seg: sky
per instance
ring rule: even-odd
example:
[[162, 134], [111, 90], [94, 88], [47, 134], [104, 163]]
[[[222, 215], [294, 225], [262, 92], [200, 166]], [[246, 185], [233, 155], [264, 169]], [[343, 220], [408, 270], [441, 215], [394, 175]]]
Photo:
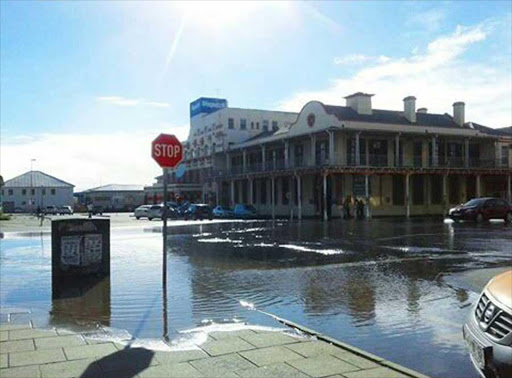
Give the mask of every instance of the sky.
[[433, 113], [452, 113], [453, 101], [466, 102], [466, 120], [496, 128], [512, 125], [512, 1], [481, 1], [437, 1], [221, 2], [107, 1], [41, 2], [0, 1], [0, 173], [5, 180], [28, 171], [33, 160], [32, 167], [72, 183], [81, 190], [111, 183], [150, 185], [161, 171], [150, 156], [150, 143], [160, 132], [173, 133], [183, 140], [188, 137], [189, 103], [202, 96], [226, 98], [232, 107], [298, 111], [310, 100], [318, 100], [327, 104], [346, 105], [343, 97], [358, 91], [373, 93], [373, 108], [402, 110], [404, 96], [415, 95], [418, 108], [427, 107]]

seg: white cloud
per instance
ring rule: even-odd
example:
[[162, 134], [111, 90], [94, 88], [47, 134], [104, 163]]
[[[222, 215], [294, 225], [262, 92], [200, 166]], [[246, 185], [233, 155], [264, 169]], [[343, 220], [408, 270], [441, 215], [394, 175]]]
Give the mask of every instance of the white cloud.
[[[402, 99], [408, 95], [415, 95], [418, 99], [418, 107], [427, 107], [429, 111], [439, 113], [452, 112], [452, 102], [463, 100], [466, 104], [466, 119], [493, 127], [508, 126], [512, 125], [512, 94], [510, 88], [512, 77], [509, 65], [489, 64], [485, 55], [478, 58], [484, 61], [471, 61], [462, 59], [463, 54], [474, 45], [487, 39], [497, 24], [492, 20], [470, 27], [458, 26], [452, 34], [441, 36], [429, 43], [423, 50], [419, 48], [408, 57], [386, 59], [373, 61], [364, 56], [357, 59], [369, 62], [351, 77], [335, 79], [329, 88], [297, 93], [278, 104], [278, 108], [282, 110], [299, 111], [307, 101], [316, 100], [331, 104], [346, 105], [342, 97], [358, 91], [374, 93], [373, 108], [402, 109]], [[510, 60], [510, 51], [504, 50], [503, 54]]]
[[138, 106], [144, 106], [165, 108], [169, 107], [169, 104], [164, 102], [149, 101], [144, 99], [133, 99], [127, 98], [120, 96], [99, 96], [95, 99], [100, 102], [112, 105], [121, 106], [131, 107]]
[[334, 57], [334, 64], [338, 65], [359, 64], [371, 62], [375, 62], [382, 63], [388, 62], [391, 58], [383, 55], [379, 56], [369, 56], [362, 54], [352, 54], [347, 56], [339, 57]]
[[440, 30], [444, 21], [445, 21], [448, 15], [447, 9], [443, 8], [434, 8], [427, 10], [423, 11], [419, 11], [416, 9], [414, 13], [410, 16], [406, 23], [407, 26], [417, 28], [419, 27], [429, 32], [434, 32]]
[[160, 169], [150, 156], [150, 149], [151, 141], [161, 132], [166, 132], [174, 134], [182, 141], [187, 137], [189, 125], [176, 127], [168, 125], [163, 125], [159, 130], [140, 132], [121, 132], [109, 134], [44, 134], [22, 139], [17, 137], [3, 138], [0, 154], [2, 165], [2, 174], [4, 180], [9, 179], [30, 170], [30, 159], [35, 158], [34, 169], [39, 170], [74, 184], [76, 191], [110, 183], [150, 185], [154, 182], [154, 177], [160, 174]]

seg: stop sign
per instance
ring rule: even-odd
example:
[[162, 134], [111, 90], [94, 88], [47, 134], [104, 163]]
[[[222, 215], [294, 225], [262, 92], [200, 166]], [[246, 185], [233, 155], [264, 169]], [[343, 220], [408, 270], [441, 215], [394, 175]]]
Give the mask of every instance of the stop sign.
[[183, 147], [181, 143], [174, 135], [166, 134], [160, 134], [152, 143], [152, 156], [155, 161], [163, 168], [173, 168], [180, 163], [183, 158]]

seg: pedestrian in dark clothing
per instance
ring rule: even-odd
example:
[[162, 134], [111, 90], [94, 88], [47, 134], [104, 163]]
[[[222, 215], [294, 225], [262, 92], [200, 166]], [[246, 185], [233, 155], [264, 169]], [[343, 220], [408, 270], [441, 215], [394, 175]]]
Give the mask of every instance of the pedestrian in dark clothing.
[[343, 205], [344, 207], [344, 218], [346, 219], [350, 219], [351, 217], [350, 211], [351, 201], [351, 197], [349, 196], [347, 196], [345, 200]]
[[356, 203], [357, 209], [357, 217], [361, 219], [362, 218], [364, 218], [364, 203], [362, 199], [358, 199]]

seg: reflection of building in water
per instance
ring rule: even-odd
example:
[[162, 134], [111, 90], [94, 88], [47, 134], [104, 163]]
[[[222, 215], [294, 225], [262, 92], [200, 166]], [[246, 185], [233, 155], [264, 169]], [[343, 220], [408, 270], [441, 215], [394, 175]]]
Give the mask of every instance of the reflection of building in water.
[[111, 299], [110, 278], [109, 276], [99, 279], [95, 277], [82, 277], [79, 279], [74, 278], [59, 280], [54, 280], [52, 287], [52, 307], [50, 321], [52, 325], [59, 326], [66, 326], [90, 324], [93, 325], [100, 324], [106, 326], [110, 326], [111, 310]]
[[348, 297], [348, 306], [350, 314], [360, 323], [367, 322], [375, 318], [375, 307], [376, 301], [375, 290], [373, 285], [372, 278], [367, 275], [357, 271], [351, 271], [349, 275], [349, 281], [346, 289]]
[[419, 301], [421, 297], [421, 291], [419, 287], [416, 279], [409, 279], [407, 282], [407, 308], [409, 312], [416, 314], [419, 312]]

